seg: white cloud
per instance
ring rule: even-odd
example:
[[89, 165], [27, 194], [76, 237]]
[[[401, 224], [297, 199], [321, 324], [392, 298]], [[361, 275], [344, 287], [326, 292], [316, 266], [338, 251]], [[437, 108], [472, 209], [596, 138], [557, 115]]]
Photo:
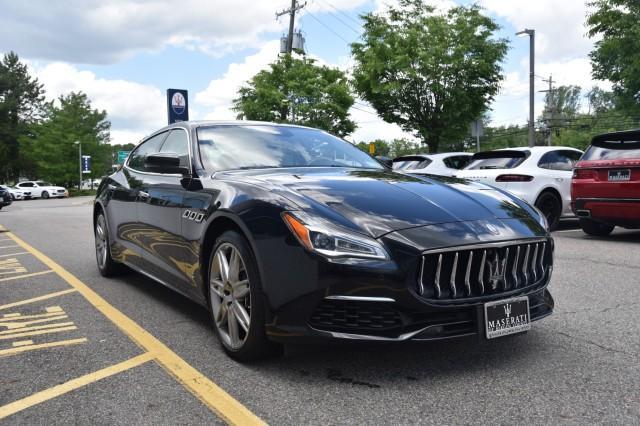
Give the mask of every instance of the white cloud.
[[137, 142], [143, 136], [166, 124], [164, 120], [166, 116], [166, 103], [164, 95], [160, 90], [152, 86], [123, 80], [111, 80], [99, 78], [92, 72], [80, 70], [73, 66], [65, 63], [55, 62], [41, 67], [36, 64], [31, 66], [34, 74], [44, 86], [48, 98], [53, 99], [73, 91], [81, 91], [87, 94], [94, 108], [107, 111], [108, 118], [112, 123], [112, 130], [111, 134], [113, 143], [124, 143]]
[[377, 139], [383, 139], [389, 141], [398, 138], [407, 138], [411, 140], [418, 140], [412, 134], [404, 131], [397, 124], [388, 123], [384, 121], [376, 114], [374, 109], [367, 104], [360, 100], [357, 100], [356, 108], [351, 108], [349, 112], [352, 120], [356, 122], [358, 127], [354, 133], [346, 139], [355, 142], [368, 142]]
[[[16, 50], [22, 57], [77, 63], [113, 63], [141, 51], [154, 51], [170, 45], [200, 50], [216, 56], [221, 56], [235, 49], [260, 46], [262, 34], [283, 31], [288, 24], [287, 15], [276, 21], [275, 13], [290, 6], [289, 0], [183, 0], [179, 3], [171, 0], [67, 0], [63, 1], [35, 0], [26, 1], [0, 0], [0, 51]], [[333, 4], [340, 10], [349, 10], [364, 3], [368, 0], [342, 0]], [[335, 13], [334, 8], [314, 2], [308, 6], [310, 10], [330, 10]]]

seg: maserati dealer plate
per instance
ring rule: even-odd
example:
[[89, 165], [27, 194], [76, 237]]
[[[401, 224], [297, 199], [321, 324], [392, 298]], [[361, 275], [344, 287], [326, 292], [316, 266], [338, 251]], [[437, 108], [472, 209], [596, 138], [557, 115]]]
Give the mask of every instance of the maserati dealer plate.
[[530, 329], [529, 301], [528, 297], [520, 297], [518, 298], [509, 299], [486, 303], [484, 306], [485, 310], [486, 338], [490, 339], [526, 331]]

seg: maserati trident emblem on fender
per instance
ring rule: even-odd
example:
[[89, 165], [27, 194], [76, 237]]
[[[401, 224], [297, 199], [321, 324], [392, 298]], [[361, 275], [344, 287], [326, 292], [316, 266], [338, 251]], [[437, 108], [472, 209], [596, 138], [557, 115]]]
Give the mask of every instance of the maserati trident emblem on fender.
[[497, 250], [493, 261], [486, 260], [489, 268], [489, 282], [491, 286], [492, 290], [496, 290], [500, 283], [505, 283], [505, 278], [506, 264], [507, 258], [500, 260]]

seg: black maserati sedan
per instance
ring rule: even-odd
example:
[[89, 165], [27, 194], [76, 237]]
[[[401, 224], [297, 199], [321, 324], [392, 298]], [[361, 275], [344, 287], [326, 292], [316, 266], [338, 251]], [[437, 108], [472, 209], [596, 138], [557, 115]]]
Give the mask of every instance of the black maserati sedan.
[[376, 341], [430, 340], [474, 335], [484, 340], [527, 331], [533, 322], [552, 313], [554, 302], [547, 288], [552, 273], [554, 244], [543, 215], [527, 203], [491, 186], [451, 178], [409, 175], [391, 171], [349, 143], [320, 130], [299, 126], [243, 121], [224, 122], [181, 122], [161, 129], [143, 140], [130, 154], [125, 164], [100, 184], [93, 211], [98, 269], [106, 277], [131, 268], [209, 308], [213, 327], [226, 353], [241, 362], [265, 356], [281, 343], [325, 338]]
[[4, 207], [12, 204], [12, 198], [10, 193], [8, 189], [5, 189], [0, 187], [0, 210]]

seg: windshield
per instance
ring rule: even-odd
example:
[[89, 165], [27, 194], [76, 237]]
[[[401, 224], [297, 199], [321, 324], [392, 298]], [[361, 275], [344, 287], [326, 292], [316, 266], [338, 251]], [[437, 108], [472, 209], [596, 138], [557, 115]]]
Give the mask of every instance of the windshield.
[[50, 183], [45, 181], [38, 181], [35, 183], [39, 186], [54, 186]]
[[323, 131], [312, 129], [284, 126], [260, 125], [222, 125], [198, 128], [197, 133], [201, 159], [207, 171], [217, 171], [262, 168], [297, 167], [350, 167], [372, 169], [384, 169], [379, 163], [352, 145]]
[[507, 156], [501, 157], [480, 159], [474, 160], [470, 164], [466, 169], [472, 170], [491, 169], [509, 169], [514, 168], [521, 164], [525, 159], [524, 157], [518, 157]]
[[421, 169], [427, 167], [432, 161], [428, 159], [419, 160], [414, 159], [412, 160], [404, 160], [394, 161], [392, 167], [393, 170], [410, 170]]
[[581, 160], [605, 160], [628, 159], [640, 159], [640, 149], [612, 149], [594, 146], [590, 146], [583, 156]]

